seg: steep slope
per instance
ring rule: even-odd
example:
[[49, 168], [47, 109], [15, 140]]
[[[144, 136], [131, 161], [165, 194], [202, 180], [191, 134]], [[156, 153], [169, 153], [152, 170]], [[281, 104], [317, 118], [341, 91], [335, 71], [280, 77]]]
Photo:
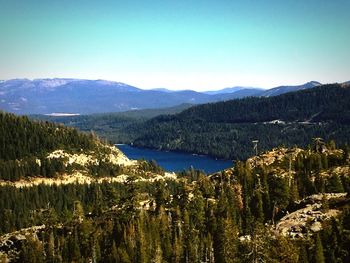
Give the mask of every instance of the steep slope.
[[228, 262], [233, 258], [238, 262], [309, 262], [302, 259], [313, 258], [321, 252], [329, 263], [334, 257], [339, 262], [349, 262], [350, 200], [347, 194], [350, 190], [349, 169], [349, 149], [342, 150], [330, 147], [319, 150], [292, 148], [278, 148], [235, 164], [233, 168], [208, 176], [192, 170], [170, 177], [160, 177], [153, 180], [142, 180], [138, 177], [131, 177], [119, 182], [110, 181], [55, 185], [26, 185], [21, 188], [0, 185], [0, 217], [1, 221], [0, 228], [0, 259], [4, 261], [43, 262], [57, 261], [72, 262], [81, 261], [114, 262], [177, 262], [187, 258], [190, 263], [202, 258], [204, 262]]
[[293, 92], [286, 94], [269, 98], [248, 98], [240, 100], [234, 100], [202, 105], [188, 109], [177, 115], [180, 118], [202, 119], [208, 121], [231, 123], [240, 123], [263, 122], [276, 120], [280, 120], [288, 122], [297, 121], [303, 121], [317, 119], [317, 121], [335, 120], [341, 122], [350, 124], [350, 89], [341, 87], [338, 83], [333, 85], [324, 85], [318, 88], [310, 89], [300, 92]]
[[276, 96], [286, 93], [291, 92], [313, 88], [318, 86], [322, 85], [322, 84], [316, 81], [311, 81], [302, 85], [290, 86], [281, 86], [264, 91], [259, 94], [259, 96], [267, 97]]
[[31, 121], [26, 117], [19, 117], [9, 113], [0, 112], [0, 159], [5, 160], [14, 160], [32, 156], [39, 156], [44, 155], [53, 150], [60, 148], [69, 151], [88, 151], [93, 150], [96, 146], [94, 138], [90, 135], [83, 134], [72, 128], [68, 128], [45, 122], [35, 122]]
[[134, 144], [143, 147], [160, 148], [170, 150], [176, 150], [206, 154], [223, 158], [245, 158], [253, 152], [252, 140], [259, 140], [259, 147], [265, 150], [282, 144], [306, 146], [313, 137], [321, 137], [327, 140], [335, 139], [342, 144], [349, 143], [350, 89], [337, 84], [333, 84], [267, 98], [248, 98], [202, 105], [190, 108], [178, 114], [171, 116], [161, 116], [148, 121], [144, 124], [125, 127], [126, 131], [133, 136]]
[[[315, 81], [311, 81], [301, 85], [286, 86], [280, 86], [269, 89], [264, 90], [260, 88], [246, 87], [242, 87], [238, 86], [238, 87], [227, 88], [215, 91], [211, 91], [205, 92], [205, 93], [213, 95], [218, 95], [216, 96], [220, 97], [219, 95], [227, 94], [231, 95], [230, 99], [240, 98], [252, 96], [257, 97], [269, 97], [276, 96], [287, 93], [302, 90], [313, 88], [322, 85], [320, 82]], [[224, 98], [227, 99], [227, 97]]]
[[92, 135], [83, 134], [72, 128], [68, 128], [45, 122], [35, 122], [31, 121], [26, 117], [19, 117], [9, 114], [0, 112], [0, 136], [1, 140], [0, 149], [0, 181], [14, 181], [40, 177], [56, 178], [66, 174], [74, 175], [78, 172], [93, 177], [109, 176], [113, 175], [120, 174], [124, 171], [123, 167], [135, 164], [127, 159], [119, 150], [112, 146], [103, 144]]

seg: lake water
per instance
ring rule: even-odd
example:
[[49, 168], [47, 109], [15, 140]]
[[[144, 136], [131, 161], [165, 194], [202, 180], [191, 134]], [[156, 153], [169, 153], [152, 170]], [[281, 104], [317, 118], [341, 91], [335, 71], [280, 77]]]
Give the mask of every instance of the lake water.
[[163, 168], [168, 171], [178, 172], [192, 167], [195, 169], [202, 170], [207, 173], [213, 173], [227, 168], [232, 166], [232, 161], [222, 160], [218, 160], [207, 156], [199, 155], [195, 155], [187, 153], [182, 153], [166, 151], [154, 150], [142, 148], [133, 147], [129, 145], [121, 144], [123, 145], [115, 145], [130, 159], [137, 159], [154, 160]]

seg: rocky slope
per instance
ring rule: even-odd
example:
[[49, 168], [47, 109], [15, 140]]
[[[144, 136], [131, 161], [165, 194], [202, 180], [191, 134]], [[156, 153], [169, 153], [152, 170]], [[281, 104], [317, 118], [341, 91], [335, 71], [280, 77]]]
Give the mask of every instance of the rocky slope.
[[[170, 174], [148, 163], [129, 160], [117, 149], [100, 143], [97, 151], [73, 153], [58, 149], [48, 153], [45, 158], [63, 160], [64, 165], [76, 167], [72, 173], [59, 175], [53, 178], [45, 178], [35, 177], [15, 182], [2, 182], [0, 189], [12, 189], [17, 195], [21, 192], [35, 193], [39, 190], [49, 196], [51, 192], [58, 194], [63, 190], [65, 194], [75, 192], [80, 189], [71, 204], [71, 212], [64, 212], [61, 219], [52, 219], [53, 208], [45, 201], [43, 206], [31, 211], [38, 219], [36, 224], [5, 232], [0, 238], [0, 259], [16, 261], [25, 255], [32, 255], [26, 250], [28, 246], [34, 246], [40, 258], [47, 258], [50, 253], [65, 258], [65, 253], [60, 242], [67, 240], [66, 246], [72, 247], [72, 239], [83, 249], [90, 242], [80, 243], [80, 239], [98, 240], [101, 247], [108, 239], [99, 239], [104, 235], [108, 235], [120, 227], [126, 227], [125, 233], [118, 235], [122, 240], [131, 238], [130, 248], [140, 249], [139, 243], [147, 248], [144, 238], [152, 238], [146, 229], [155, 227], [158, 231], [152, 230], [153, 235], [159, 231], [171, 240], [171, 228], [176, 229], [180, 239], [187, 246], [186, 240], [199, 233], [204, 228], [215, 236], [212, 250], [223, 237], [226, 249], [235, 246], [243, 249], [235, 258], [248, 257], [256, 243], [266, 244], [267, 248], [261, 247], [261, 254], [270, 259], [280, 257], [279, 252], [272, 254], [268, 251], [296, 245], [293, 240], [310, 245], [311, 252], [313, 248], [308, 242], [330, 226], [333, 219], [341, 223], [350, 203], [347, 193], [349, 189], [349, 156], [347, 150], [336, 149], [329, 146], [307, 150], [299, 148], [290, 149], [282, 147], [271, 150], [250, 158], [243, 162], [237, 162], [234, 167], [221, 172], [206, 176], [196, 171], [188, 171], [181, 174]], [[105, 163], [122, 167], [120, 174], [105, 176], [94, 176], [90, 167]], [[203, 242], [199, 235], [191, 243]], [[91, 260], [95, 259], [95, 254], [86, 256]], [[126, 255], [132, 255], [132, 250], [127, 250]], [[304, 190], [309, 184], [313, 186], [309, 189]], [[88, 201], [93, 196], [97, 201]], [[219, 255], [209, 255], [213, 259]], [[189, 230], [189, 225], [195, 230]]]

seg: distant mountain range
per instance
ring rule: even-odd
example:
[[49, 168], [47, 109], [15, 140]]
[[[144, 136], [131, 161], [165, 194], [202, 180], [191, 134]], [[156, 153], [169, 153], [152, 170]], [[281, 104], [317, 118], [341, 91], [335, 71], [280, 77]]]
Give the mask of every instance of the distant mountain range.
[[260, 88], [247, 87], [241, 86], [236, 86], [234, 87], [230, 87], [218, 90], [211, 91], [207, 91], [205, 92], [204, 93], [212, 95], [221, 94], [234, 93], [241, 90], [245, 90], [247, 89], [252, 90], [256, 90], [258, 92], [264, 90]]
[[102, 80], [93, 80], [58, 78], [52, 79], [37, 79], [33, 80], [23, 79], [16, 79], [0, 81], [0, 110], [21, 114], [41, 114], [64, 113], [85, 114], [109, 112], [119, 112], [138, 109], [146, 109], [172, 107], [183, 103], [196, 104], [229, 100], [251, 96], [275, 96], [288, 92], [311, 88], [321, 84], [318, 82], [314, 81], [298, 86], [282, 86], [267, 90], [256, 88], [238, 87], [226, 88], [218, 91], [198, 92], [190, 90], [174, 91], [164, 89], [144, 90], [124, 83]]
[[0, 109], [10, 112], [21, 114], [39, 114], [62, 113], [75, 113], [84, 114], [110, 112], [118, 112], [137, 109], [170, 107], [184, 103], [198, 104], [212, 101], [209, 95], [191, 91], [168, 92], [149, 90], [143, 90], [123, 83], [100, 80], [57, 79], [39, 79], [35, 80], [19, 79], [5, 81], [0, 84]]
[[302, 85], [296, 86], [281, 86], [274, 88], [266, 90], [260, 94], [260, 96], [267, 97], [275, 96], [290, 92], [299, 91], [299, 90], [303, 90], [315, 87], [322, 85], [320, 82], [315, 81], [311, 81]]

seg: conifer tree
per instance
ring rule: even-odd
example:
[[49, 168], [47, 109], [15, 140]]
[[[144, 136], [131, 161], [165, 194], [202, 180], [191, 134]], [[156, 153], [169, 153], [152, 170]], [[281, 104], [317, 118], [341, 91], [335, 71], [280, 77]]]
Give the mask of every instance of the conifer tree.
[[48, 237], [47, 244], [46, 261], [49, 262], [55, 262], [55, 245], [54, 234], [52, 230], [51, 230]]
[[314, 257], [314, 261], [318, 263], [325, 263], [325, 260], [323, 246], [319, 235], [318, 232], [315, 236], [315, 242]]
[[299, 258], [298, 263], [309, 263], [308, 254], [306, 247], [304, 244], [302, 244], [300, 245], [299, 254]]

